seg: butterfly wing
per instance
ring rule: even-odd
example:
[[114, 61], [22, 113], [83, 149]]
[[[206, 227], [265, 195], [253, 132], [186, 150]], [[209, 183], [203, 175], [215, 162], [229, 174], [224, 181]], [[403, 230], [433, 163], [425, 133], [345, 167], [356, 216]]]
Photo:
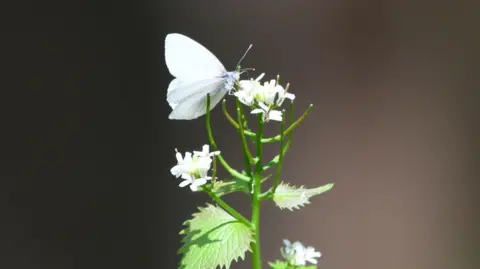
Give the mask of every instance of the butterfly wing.
[[188, 120], [195, 119], [207, 113], [206, 112], [207, 94], [210, 94], [210, 110], [217, 105], [227, 92], [225, 89], [225, 79], [211, 79], [207, 85], [203, 85], [199, 88], [199, 83], [194, 84], [190, 86], [192, 91], [195, 93], [177, 103], [169, 103], [173, 110], [169, 115], [169, 119], [180, 120]]
[[219, 78], [211, 78], [195, 81], [183, 81], [179, 79], [174, 79], [169, 85], [167, 92], [167, 101], [173, 109], [175, 107], [171, 105], [178, 104], [199, 93], [202, 93], [204, 96], [214, 90], [211, 89], [211, 85], [219, 83], [219, 81], [223, 81], [224, 83], [223, 85], [218, 84], [218, 87], [225, 87], [225, 79]]
[[194, 81], [212, 78], [222, 76], [226, 71], [221, 62], [210, 51], [194, 40], [181, 34], [175, 33], [167, 34], [165, 41], [165, 58], [167, 66], [171, 74], [182, 81]]

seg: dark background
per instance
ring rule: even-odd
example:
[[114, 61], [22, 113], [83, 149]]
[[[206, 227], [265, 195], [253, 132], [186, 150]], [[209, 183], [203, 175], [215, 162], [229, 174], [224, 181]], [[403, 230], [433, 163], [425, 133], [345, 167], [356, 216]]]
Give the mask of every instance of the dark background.
[[[227, 68], [233, 68], [249, 43], [255, 44], [243, 64], [267, 73], [267, 79], [279, 74], [292, 84], [291, 91], [296, 94], [297, 115], [312, 102], [315, 106], [310, 118], [295, 132], [293, 147], [286, 158], [283, 179], [297, 185], [313, 187], [332, 182], [337, 183], [332, 191], [314, 199], [312, 204], [299, 211], [282, 213], [270, 203], [265, 203], [262, 220], [264, 261], [280, 258], [281, 239], [300, 240], [323, 252], [319, 268], [398, 269], [416, 269], [479, 268], [478, 174], [479, 99], [479, 5], [474, 1], [356, 1], [352, 0], [288, 1], [59, 1], [13, 2], [3, 8], [1, 117], [0, 268], [10, 269], [19, 268], [176, 268], [180, 225], [208, 198], [179, 187], [168, 171], [174, 163], [173, 149], [192, 150], [207, 142], [202, 120], [189, 122], [166, 120], [170, 110], [165, 101], [166, 89], [171, 78], [164, 64], [163, 49], [165, 35], [170, 32], [184, 33], [206, 46], [218, 56]], [[216, 108], [213, 114], [217, 144], [236, 167], [242, 164], [238, 138]], [[242, 195], [229, 197], [228, 201], [248, 214], [247, 200]], [[232, 268], [249, 268], [249, 263], [242, 263]], [[266, 153], [273, 154], [276, 148], [269, 148]]]

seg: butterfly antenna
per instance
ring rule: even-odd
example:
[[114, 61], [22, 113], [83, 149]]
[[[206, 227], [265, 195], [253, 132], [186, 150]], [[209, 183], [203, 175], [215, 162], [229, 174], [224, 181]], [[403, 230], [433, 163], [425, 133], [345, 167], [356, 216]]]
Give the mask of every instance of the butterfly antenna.
[[237, 64], [238, 67], [247, 54], [252, 47], [254, 45], [250, 44], [246, 51]]
[[248, 71], [255, 71], [255, 68], [246, 68], [242, 69], [239, 70], [241, 75], [243, 73], [246, 72], [248, 73]]

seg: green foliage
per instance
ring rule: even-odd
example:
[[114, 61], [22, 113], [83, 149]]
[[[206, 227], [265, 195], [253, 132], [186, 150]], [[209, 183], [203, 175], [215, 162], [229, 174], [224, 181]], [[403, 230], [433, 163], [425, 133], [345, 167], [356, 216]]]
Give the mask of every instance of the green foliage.
[[307, 189], [302, 186], [299, 188], [294, 187], [287, 184], [281, 183], [277, 188], [275, 193], [273, 199], [277, 206], [281, 209], [288, 209], [292, 211], [306, 205], [310, 203], [309, 199], [313, 196], [320, 194], [329, 190], [333, 187], [333, 183], [327, 184], [323, 186], [311, 189]]
[[187, 227], [179, 233], [185, 236], [182, 241], [184, 244], [177, 253], [183, 254], [179, 268], [184, 269], [190, 269], [203, 268], [201, 269], [229, 268], [232, 261], [237, 261], [239, 257], [244, 260], [245, 252], [250, 250], [250, 245], [253, 240], [252, 232], [249, 227], [238, 221], [218, 206], [207, 204], [207, 207], [199, 208], [199, 212], [193, 214], [193, 218], [183, 224]]
[[294, 266], [287, 263], [289, 262], [283, 261], [278, 261], [278, 260], [274, 262], [275, 263], [269, 262], [270, 267], [273, 269], [315, 269], [317, 268], [316, 265], [306, 266]]
[[[214, 183], [209, 183], [205, 186], [209, 189], [218, 197], [221, 197], [228, 194], [236, 192], [242, 192], [248, 194], [250, 194], [251, 190], [248, 182], [235, 178], [233, 178], [228, 180], [219, 180]], [[266, 181], [267, 179], [271, 177], [271, 175], [267, 175], [266, 177], [261, 180], [262, 183]], [[204, 191], [201, 187], [196, 192], [200, 192]]]
[[213, 184], [211, 191], [219, 197], [234, 192], [242, 192], [249, 193], [249, 189], [248, 182], [234, 178], [232, 181], [218, 181]]

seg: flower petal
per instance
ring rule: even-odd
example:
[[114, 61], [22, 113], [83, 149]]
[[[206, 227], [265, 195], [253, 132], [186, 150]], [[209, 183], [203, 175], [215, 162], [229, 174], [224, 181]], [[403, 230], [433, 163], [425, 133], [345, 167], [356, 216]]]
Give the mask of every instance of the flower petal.
[[170, 169], [171, 174], [177, 177], [180, 177], [182, 173], [186, 172], [185, 171], [184, 167], [181, 165], [177, 165]]
[[194, 183], [196, 182], [192, 182], [191, 186], [190, 184], [190, 189], [193, 191], [197, 191], [198, 190], [198, 186]]
[[179, 185], [180, 187], [184, 187], [192, 183], [193, 182], [189, 179], [182, 181]]
[[221, 154], [220, 153], [220, 151], [216, 151], [212, 152], [208, 155], [211, 157], [217, 155]]
[[266, 110], [267, 112], [269, 108], [268, 107], [265, 103], [261, 102], [258, 103], [258, 104], [260, 108], [266, 112]]
[[183, 161], [183, 159], [181, 153], [177, 152], [176, 154], [176, 158], [178, 163], [182, 163]]
[[265, 113], [265, 111], [261, 109], [259, 109], [258, 108], [253, 110], [252, 109], [251, 114], [254, 114]]
[[207, 183], [207, 180], [204, 178], [201, 178], [197, 179], [193, 182], [195, 182], [195, 185], [199, 186], [203, 185]]
[[284, 97], [289, 99], [293, 101], [295, 99], [295, 95], [291, 93], [287, 93], [289, 92], [285, 93]]
[[205, 156], [209, 154], [209, 146], [210, 145], [206, 144], [202, 147], [203, 152], [205, 155]]
[[182, 161], [187, 162], [191, 162], [192, 160], [192, 153], [188, 152], [186, 152], [185, 155], [184, 160]]
[[259, 81], [264, 77], [265, 73], [262, 73], [254, 80], [258, 82]]
[[268, 118], [269, 120], [282, 121], [282, 112], [277, 110], [271, 110], [269, 113]]

